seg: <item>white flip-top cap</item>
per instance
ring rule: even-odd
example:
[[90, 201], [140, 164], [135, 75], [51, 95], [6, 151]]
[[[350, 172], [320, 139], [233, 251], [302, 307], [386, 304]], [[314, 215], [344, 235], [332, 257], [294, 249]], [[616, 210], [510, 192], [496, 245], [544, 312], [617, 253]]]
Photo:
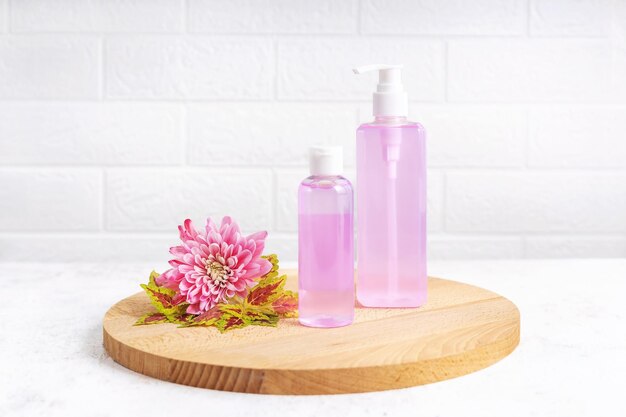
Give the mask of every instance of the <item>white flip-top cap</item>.
[[355, 74], [361, 74], [366, 72], [375, 71], [379, 71], [379, 80], [376, 92], [373, 93], [373, 116], [406, 116], [408, 113], [408, 97], [403, 87], [401, 76], [402, 65], [373, 64], [375, 65], [366, 65], [352, 69]]
[[309, 149], [309, 162], [310, 174], [316, 176], [337, 176], [343, 174], [343, 150], [341, 146], [316, 146]]

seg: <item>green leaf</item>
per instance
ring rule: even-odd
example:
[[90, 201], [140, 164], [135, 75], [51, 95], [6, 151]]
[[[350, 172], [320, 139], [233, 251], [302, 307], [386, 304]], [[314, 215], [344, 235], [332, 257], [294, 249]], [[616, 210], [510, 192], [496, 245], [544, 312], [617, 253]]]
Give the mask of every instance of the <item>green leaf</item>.
[[168, 316], [168, 321], [171, 323], [181, 325], [178, 327], [188, 327], [187, 324], [197, 316], [192, 314], [183, 313], [181, 314]]
[[267, 326], [277, 327], [276, 326], [280, 317], [270, 309], [261, 307], [253, 306], [225, 304], [220, 307], [220, 311], [224, 314], [212, 324], [222, 333], [235, 329], [246, 327], [250, 325]]
[[271, 263], [272, 267], [270, 271], [268, 272], [274, 272], [278, 271], [279, 267], [279, 263], [278, 256], [275, 254], [269, 254], [271, 255], [262, 256], [263, 259], [266, 259]]
[[271, 254], [266, 256], [262, 256], [263, 259], [267, 259], [271, 264], [272, 266], [269, 272], [264, 275], [258, 278], [256, 278], [257, 281], [261, 281], [265, 279], [272, 278], [278, 276], [279, 264], [278, 256], [274, 254]]
[[244, 317], [244, 321], [251, 325], [266, 326], [276, 327], [279, 320], [279, 316], [270, 310], [266, 312], [262, 312], [259, 310], [246, 310]]
[[282, 317], [287, 318], [292, 318], [297, 317], [298, 298], [298, 294], [294, 292], [290, 291], [284, 291], [280, 296], [273, 301], [272, 306], [273, 311]]
[[264, 278], [255, 286], [250, 290], [246, 299], [246, 303], [252, 305], [263, 305], [270, 304], [282, 294], [287, 276], [283, 275], [279, 277], [270, 277]]
[[192, 317], [182, 324], [182, 327], [188, 327], [201, 326], [208, 327], [212, 326], [223, 316], [223, 312], [221, 309], [222, 305], [218, 304], [207, 311], [199, 315], [191, 315]]
[[157, 312], [151, 312], [153, 313], [148, 313], [140, 317], [134, 324], [134, 326], [143, 325], [148, 325], [155, 324], [164, 323], [168, 322], [168, 318], [164, 314]]
[[184, 302], [184, 298], [180, 297], [175, 290], [164, 287], [158, 286], [155, 279], [160, 275], [153, 270], [150, 275], [148, 284], [140, 284], [149, 297], [152, 304], [157, 310], [160, 313], [166, 316], [170, 322], [179, 323], [183, 320], [183, 315], [186, 314], [186, 309], [188, 304]]
[[225, 332], [236, 328], [240, 328], [245, 327], [249, 325], [242, 317], [238, 317], [230, 314], [224, 314], [219, 320], [215, 322], [215, 326], [221, 333], [225, 333]]
[[157, 279], [160, 275], [160, 274], [153, 270], [150, 274], [149, 278], [149, 282], [148, 286], [152, 287], [150, 288], [155, 288], [159, 287], [157, 283], [156, 282], [156, 277]]

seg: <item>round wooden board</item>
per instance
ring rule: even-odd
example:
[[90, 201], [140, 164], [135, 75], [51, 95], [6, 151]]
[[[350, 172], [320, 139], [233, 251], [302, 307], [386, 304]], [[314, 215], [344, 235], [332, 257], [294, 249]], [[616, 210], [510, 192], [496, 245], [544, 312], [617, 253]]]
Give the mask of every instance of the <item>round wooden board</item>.
[[[487, 367], [511, 353], [519, 343], [520, 315], [516, 306], [504, 297], [484, 289], [450, 280], [429, 278], [428, 303], [419, 309], [379, 309], [357, 308], [355, 323], [342, 328], [322, 329], [310, 328], [299, 325], [296, 319], [281, 320], [277, 328], [253, 326], [220, 334], [215, 328], [180, 328], [172, 324], [133, 326], [134, 322], [143, 314], [153, 310], [145, 293], [136, 294], [117, 303], [106, 313], [103, 324], [105, 348], [115, 361], [134, 371], [163, 380], [198, 387], [229, 391], [266, 394], [331, 394], [376, 391], [426, 384], [467, 374]], [[288, 270], [289, 278], [287, 287], [297, 288], [296, 272]]]

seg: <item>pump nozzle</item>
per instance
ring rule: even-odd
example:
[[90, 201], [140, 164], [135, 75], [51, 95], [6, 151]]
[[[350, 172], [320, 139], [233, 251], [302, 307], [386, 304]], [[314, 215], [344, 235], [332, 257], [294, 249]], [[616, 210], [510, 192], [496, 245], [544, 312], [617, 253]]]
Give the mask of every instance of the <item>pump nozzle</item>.
[[374, 123], [383, 124], [383, 128], [377, 129], [382, 147], [382, 157], [386, 163], [386, 212], [387, 232], [387, 266], [388, 290], [390, 294], [397, 294], [399, 286], [398, 255], [398, 210], [397, 187], [398, 165], [401, 155], [403, 132], [401, 123], [385, 121], [389, 119], [404, 118], [408, 112], [408, 99], [401, 80], [402, 65], [366, 65], [352, 69], [355, 75], [377, 70], [379, 74], [379, 80], [376, 91], [373, 95], [373, 116], [392, 116], [384, 117]]
[[403, 65], [389, 64], [367, 64], [369, 65], [365, 65], [354, 68], [353, 71], [356, 74], [360, 74], [377, 70], [399, 69], [403, 69]]
[[379, 80], [376, 91], [373, 94], [373, 116], [406, 116], [408, 112], [408, 98], [403, 86], [401, 76], [402, 65], [373, 64], [361, 66], [353, 69], [354, 74], [362, 74], [366, 72], [379, 71]]

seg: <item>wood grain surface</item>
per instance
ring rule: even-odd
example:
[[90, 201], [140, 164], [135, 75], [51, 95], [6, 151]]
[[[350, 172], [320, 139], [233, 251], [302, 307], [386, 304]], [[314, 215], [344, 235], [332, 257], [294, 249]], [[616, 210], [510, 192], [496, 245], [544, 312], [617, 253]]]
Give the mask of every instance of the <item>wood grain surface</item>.
[[[253, 326], [221, 334], [215, 328], [180, 328], [172, 324], [133, 326], [138, 317], [152, 309], [145, 293], [136, 294], [117, 303], [106, 313], [103, 324], [105, 349], [115, 361], [134, 371], [163, 380], [198, 387], [239, 392], [269, 394], [331, 394], [376, 391], [420, 385], [460, 376], [485, 368], [511, 353], [519, 343], [520, 315], [516, 306], [504, 297], [484, 289], [444, 279], [429, 278], [429, 298], [426, 306], [416, 309], [382, 309], [356, 308], [355, 324], [346, 327], [331, 329], [310, 328], [299, 325], [296, 319], [281, 320], [277, 328]], [[288, 287], [297, 288], [297, 277], [295, 271], [289, 271]]]

